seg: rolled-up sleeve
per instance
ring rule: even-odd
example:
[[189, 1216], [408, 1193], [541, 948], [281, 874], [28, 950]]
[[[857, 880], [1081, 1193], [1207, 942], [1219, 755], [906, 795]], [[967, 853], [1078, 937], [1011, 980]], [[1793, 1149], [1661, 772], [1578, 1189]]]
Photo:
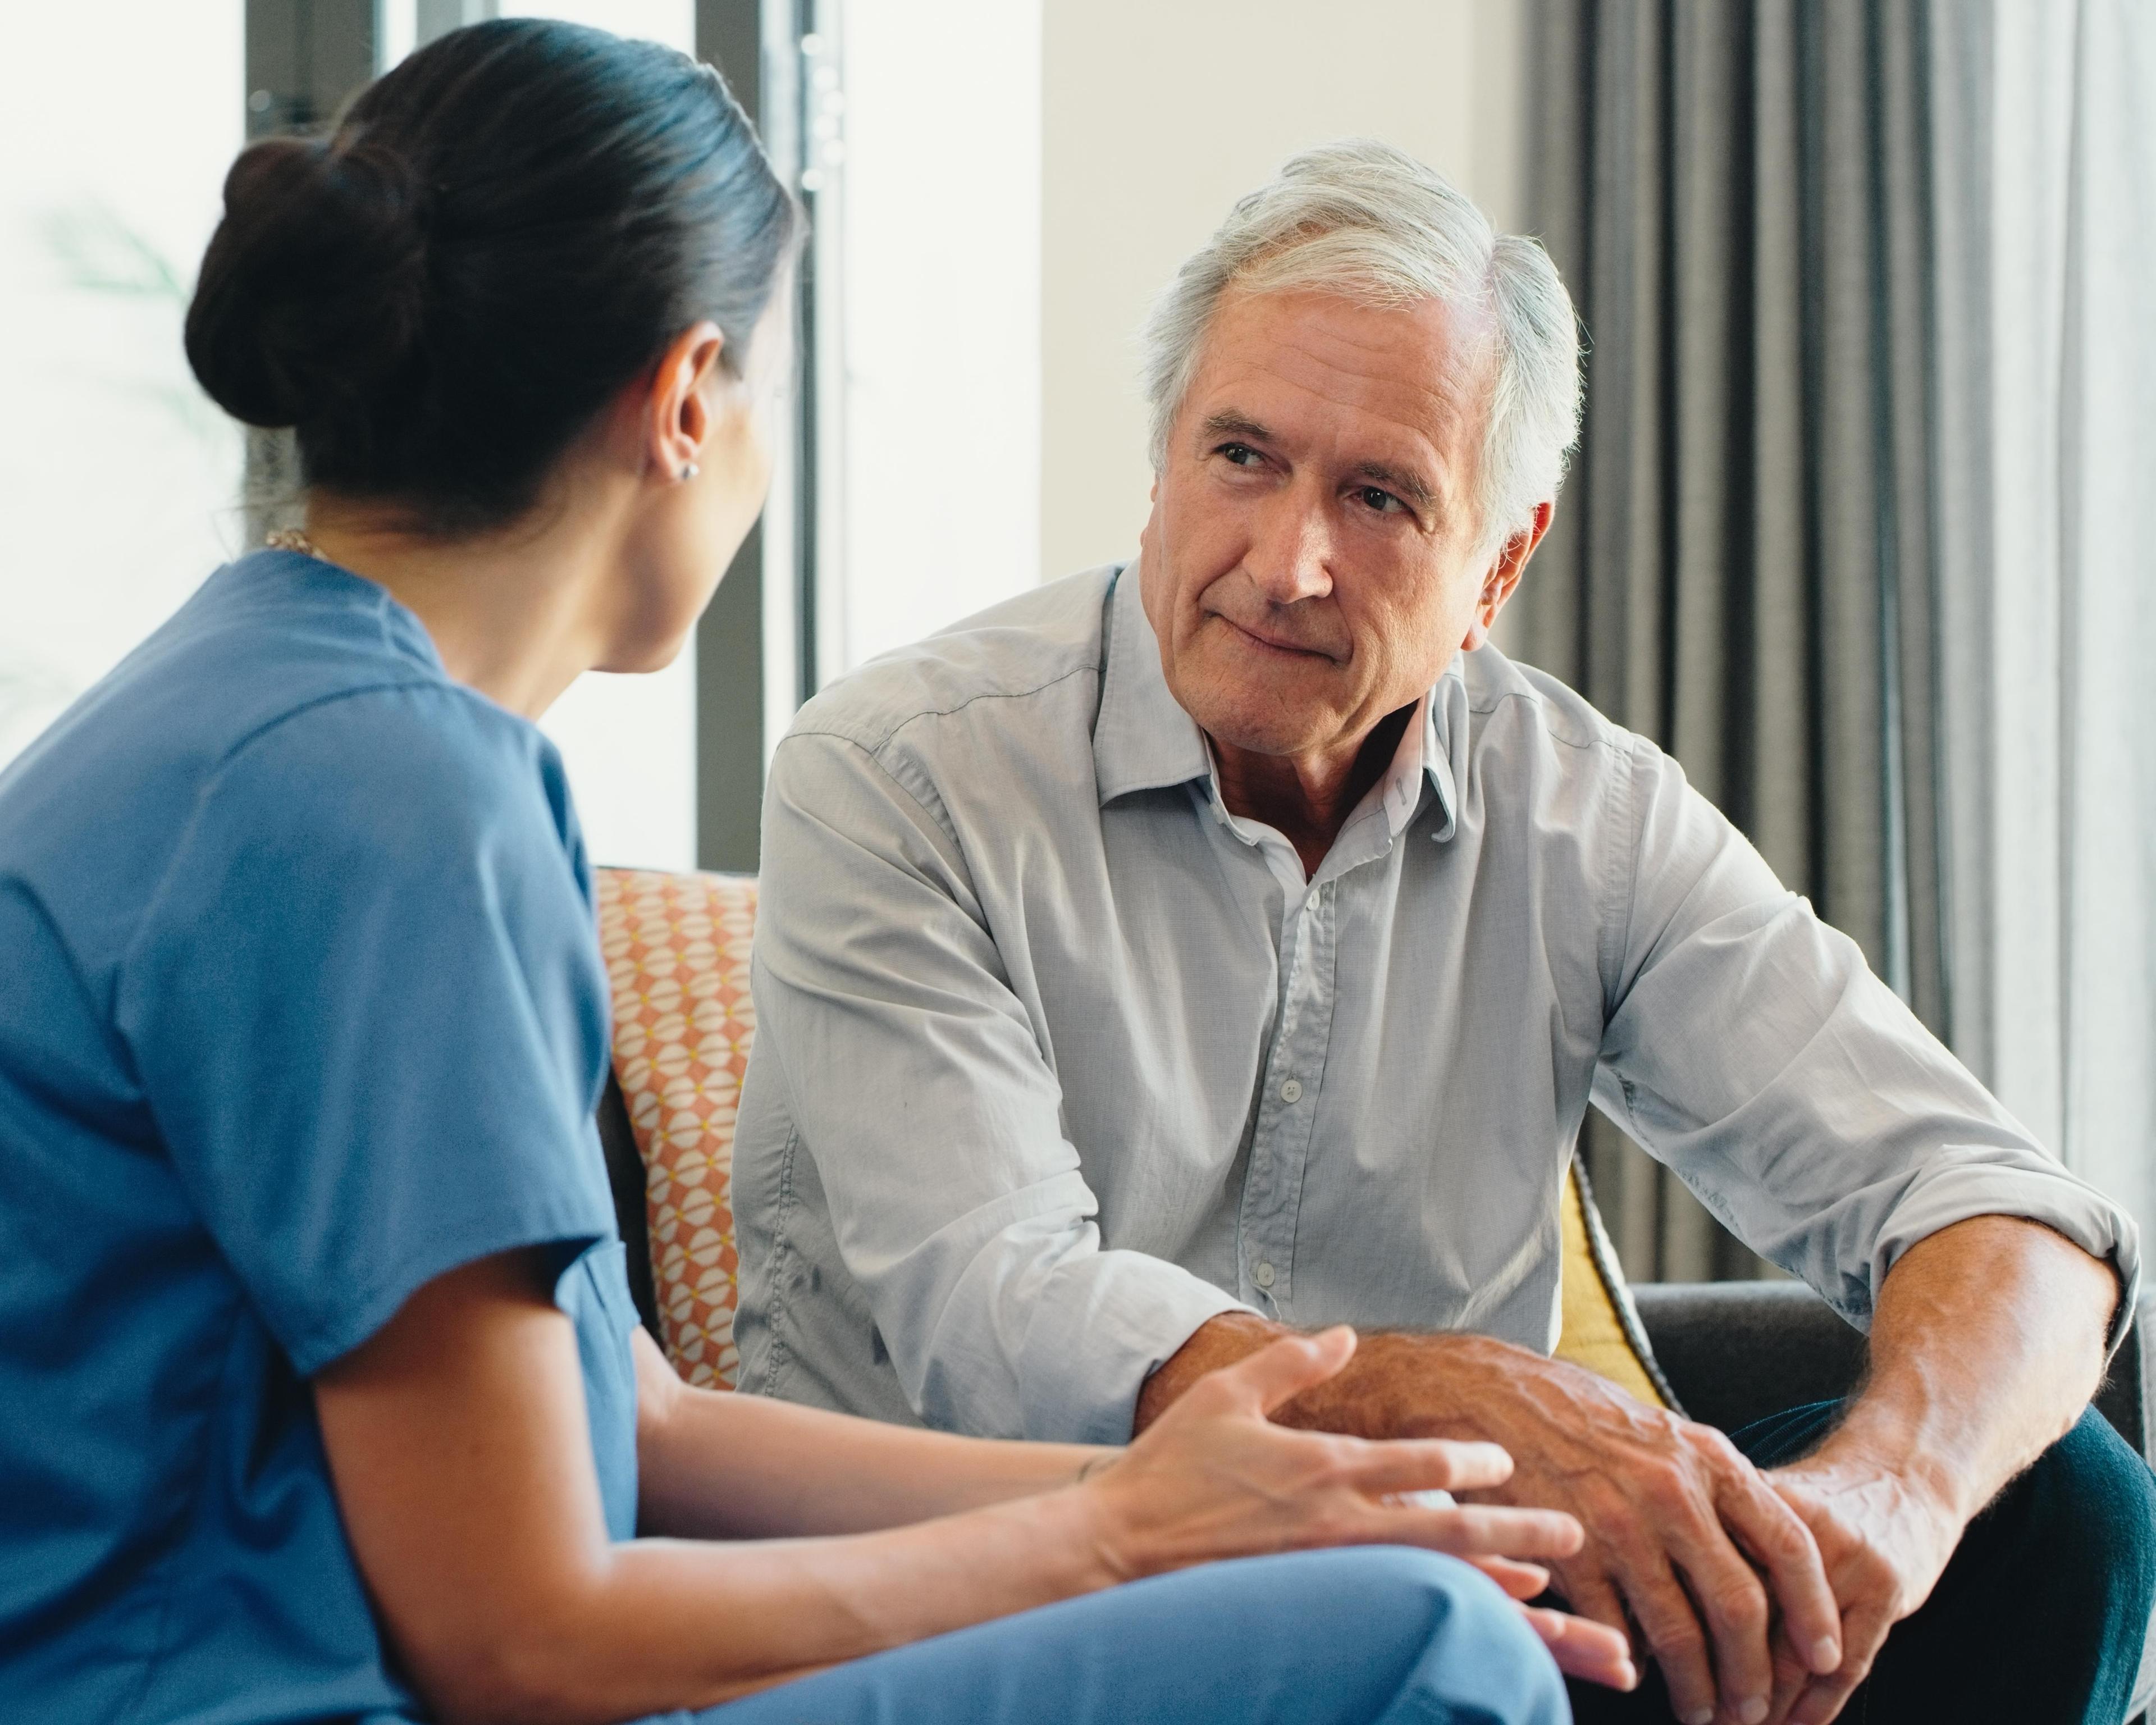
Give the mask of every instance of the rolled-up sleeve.
[[777, 752], [764, 803], [762, 896], [753, 973], [759, 1060], [783, 1085], [794, 1127], [823, 1186], [843, 1265], [862, 1289], [908, 1403], [931, 1425], [984, 1435], [1116, 1443], [1127, 1438], [1143, 1378], [1206, 1321], [1240, 1302], [1183, 1268], [1142, 1253], [1101, 1249], [1096, 1203], [1063, 1124], [1060, 1090], [1039, 1031], [1013, 989], [940, 798], [924, 775], [844, 737], [807, 731], [790, 737]]
[[1631, 806], [1611, 829], [1630, 849], [1610, 855], [1604, 977], [1609, 999], [1594, 1097], [1745, 1243], [1819, 1291], [1849, 1322], [1867, 1328], [1881, 1282], [1898, 1257], [1919, 1239], [1984, 1214], [2022, 1217], [2049, 1226], [2115, 1268], [2123, 1288], [2111, 1342], [2123, 1340], [2138, 1286], [2136, 1229], [2121, 1209], [2051, 1157], [1871, 971], [1853, 941], [1820, 922], [1658, 749], [1635, 740], [1616, 784]]

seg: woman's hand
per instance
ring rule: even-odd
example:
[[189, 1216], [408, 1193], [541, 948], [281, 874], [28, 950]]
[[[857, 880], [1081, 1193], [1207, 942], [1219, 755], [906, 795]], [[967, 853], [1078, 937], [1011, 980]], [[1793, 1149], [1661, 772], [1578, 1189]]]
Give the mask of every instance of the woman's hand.
[[[1414, 1494], [1486, 1489], [1511, 1476], [1512, 1459], [1496, 1445], [1435, 1440], [1372, 1440], [1276, 1426], [1266, 1417], [1277, 1407], [1338, 1373], [1356, 1351], [1356, 1332], [1342, 1326], [1312, 1337], [1286, 1337], [1199, 1381], [1126, 1450], [1091, 1468], [1076, 1489], [1091, 1497], [1096, 1546], [1104, 1565], [1122, 1580], [1205, 1562], [1299, 1548], [1361, 1543], [1409, 1544], [1459, 1556], [1481, 1567], [1518, 1600], [1532, 1598], [1548, 1587], [1548, 1573], [1527, 1559], [1569, 1556], [1584, 1541], [1579, 1522], [1563, 1512], [1414, 1501]], [[1557, 1612], [1522, 1608], [1563, 1670], [1627, 1690], [1636, 1681], [1625, 1638], [1612, 1630]]]
[[1356, 1332], [1342, 1326], [1312, 1337], [1286, 1337], [1202, 1379], [1127, 1448], [1084, 1481], [1101, 1507], [1101, 1553], [1118, 1579], [1128, 1579], [1208, 1561], [1298, 1548], [1361, 1543], [1412, 1544], [1466, 1558], [1528, 1558], [1568, 1556], [1582, 1544], [1580, 1524], [1563, 1512], [1491, 1507], [1430, 1507], [1409, 1501], [1411, 1493], [1477, 1490], [1500, 1485], [1512, 1472], [1511, 1459], [1496, 1445], [1435, 1440], [1373, 1440], [1278, 1427], [1265, 1416], [1296, 1395], [1337, 1373], [1356, 1350]]
[[[1079, 1451], [1015, 1445], [987, 1451], [988, 1491], [1014, 1495], [969, 1510], [951, 1502], [951, 1481], [985, 1454], [981, 1446], [833, 1418], [769, 1419], [732, 1396], [710, 1398], [696, 1425], [719, 1453], [747, 1456], [745, 1519], [779, 1538], [610, 1540], [594, 1468], [574, 1330], [552, 1303], [547, 1255], [515, 1251], [460, 1267], [423, 1286], [376, 1335], [313, 1381], [323, 1440], [355, 1556], [403, 1669], [444, 1725], [580, 1725], [709, 1706], [829, 1665], [1097, 1589], [1125, 1577], [1213, 1558], [1343, 1543], [1405, 1542], [1480, 1558], [1516, 1595], [1540, 1584], [1540, 1571], [1517, 1560], [1572, 1550], [1581, 1536], [1569, 1517], [1533, 1510], [1386, 1504], [1384, 1497], [1502, 1479], [1507, 1463], [1490, 1445], [1357, 1442], [1272, 1427], [1265, 1410], [1339, 1368], [1354, 1346], [1348, 1332], [1282, 1343], [1221, 1374], [1082, 1486], [1052, 1487], [1034, 1464], [1057, 1460], [1067, 1481]], [[933, 1476], [919, 1505], [942, 1512], [916, 1524], [833, 1538], [799, 1537], [779, 1476], [798, 1471], [798, 1490], [812, 1496], [858, 1462], [890, 1484], [920, 1461]], [[841, 1509], [840, 1524], [870, 1525], [906, 1507], [893, 1492], [870, 1491]], [[1535, 1619], [1563, 1666], [1577, 1671], [1568, 1639]], [[654, 1383], [651, 1414], [663, 1428], [674, 1393]], [[699, 1470], [703, 1486], [726, 1496], [716, 1471]]]

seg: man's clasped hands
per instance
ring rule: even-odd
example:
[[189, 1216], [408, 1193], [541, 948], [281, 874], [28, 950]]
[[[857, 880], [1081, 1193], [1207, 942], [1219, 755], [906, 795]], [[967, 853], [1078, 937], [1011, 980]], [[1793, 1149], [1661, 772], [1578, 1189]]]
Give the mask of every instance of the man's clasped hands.
[[[1358, 1497], [1441, 1487], [1471, 1500], [1433, 1514], [1462, 1552], [1532, 1548], [1543, 1563], [1471, 1557], [1517, 1600], [1566, 1672], [1624, 1689], [1635, 1685], [1630, 1630], [1659, 1666], [1676, 1718], [1699, 1725], [1827, 1725], [1868, 1672], [1889, 1629], [1925, 1599], [1957, 1545], [1969, 1514], [1945, 1480], [1928, 1482], [1874, 1440], [1863, 1403], [1818, 1451], [1791, 1466], [1760, 1470], [1722, 1432], [1638, 1400], [1588, 1371], [1480, 1337], [1330, 1332], [1287, 1340], [1259, 1321], [1230, 1315], [1204, 1327], [1202, 1347], [1157, 1374], [1138, 1406], [1141, 1429], [1209, 1416], [1245, 1398], [1282, 1424], [1409, 1440], [1383, 1444], [1336, 1435], [1322, 1455]], [[1478, 1524], [1477, 1498], [1562, 1512], [1529, 1533]], [[1240, 1348], [1255, 1351], [1180, 1388], [1175, 1368], [1213, 1365]], [[1532, 1604], [1553, 1588], [1577, 1615]]]

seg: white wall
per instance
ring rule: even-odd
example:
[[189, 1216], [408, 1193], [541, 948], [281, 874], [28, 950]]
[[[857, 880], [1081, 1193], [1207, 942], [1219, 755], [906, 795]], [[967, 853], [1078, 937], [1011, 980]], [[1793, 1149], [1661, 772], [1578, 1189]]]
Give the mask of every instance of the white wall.
[[932, 6], [855, 0], [845, 11], [844, 302], [845, 391], [844, 665], [856, 663], [1034, 584], [1039, 571], [1040, 476], [1042, 132], [1041, 18], [1039, 0], [936, 0]]
[[1353, 133], [1390, 138], [1454, 177], [1503, 225], [1517, 219], [1523, 174], [1522, 0], [1249, 0], [1231, 8], [1204, 0], [941, 0], [907, 6], [853, 0], [844, 18], [844, 570], [826, 666], [850, 665], [1033, 584], [1132, 550], [1149, 485], [1132, 336], [1152, 295], [1239, 197], [1304, 145]]
[[[0, 554], [0, 764], [167, 615], [214, 567], [241, 548], [239, 436], [191, 379], [180, 341], [185, 300], [220, 207], [221, 182], [244, 138], [242, 7], [147, 0], [75, 0], [0, 10], [0, 64], [14, 68], [0, 101], [0, 492], [8, 548]], [[562, 749], [594, 856], [604, 861], [690, 867], [695, 848], [694, 660], [689, 649], [671, 669], [648, 678], [588, 676], [554, 707], [544, 726]], [[694, 0], [560, 0], [504, 10], [562, 16], [692, 46]], [[411, 43], [411, 5], [383, 5], [392, 38]], [[23, 76], [26, 66], [68, 69], [52, 77]]]
[[[1132, 336], [1152, 295], [1233, 201], [1302, 144], [1359, 131], [1390, 137], [1454, 176], [1504, 222], [1519, 202], [1518, 0], [1249, 0], [1232, 9], [1195, 0], [855, 0], [845, 17], [845, 443], [842, 659], [850, 665], [1070, 568], [1128, 553], [1142, 517], [1147, 480]], [[86, 106], [70, 81], [15, 82], [0, 110], [0, 516], [11, 527], [0, 576], [0, 679], [14, 668], [15, 706], [0, 687], [0, 757], [148, 629], [237, 543], [236, 441], [187, 379], [177, 340], [179, 303], [67, 289], [38, 224], [54, 208], [112, 209], [189, 275], [217, 213], [217, 187], [241, 136], [239, 9], [86, 0], [0, 22], [0, 47], [21, 63], [100, 65], [100, 100]], [[587, 677], [546, 720], [566, 757], [595, 855], [606, 861], [686, 867], [694, 855], [694, 665], [690, 654], [652, 678]], [[689, 44], [692, 0], [544, 0], [502, 9], [571, 17]], [[409, 41], [411, 0], [382, 0], [390, 36]]]
[[1502, 228], [1517, 222], [1524, 180], [1523, 0], [1046, 0], [1044, 59], [1041, 572], [1049, 578], [1133, 552], [1150, 484], [1134, 336], [1152, 299], [1233, 204], [1301, 146], [1343, 136], [1377, 136], [1411, 151], [1473, 195]]
[[0, 765], [157, 625], [239, 545], [238, 434], [193, 382], [181, 345], [182, 317], [200, 257], [219, 213], [221, 182], [243, 136], [243, 59], [239, 6], [170, 5], [160, 0], [70, 0], [70, 4], [0, 7]]

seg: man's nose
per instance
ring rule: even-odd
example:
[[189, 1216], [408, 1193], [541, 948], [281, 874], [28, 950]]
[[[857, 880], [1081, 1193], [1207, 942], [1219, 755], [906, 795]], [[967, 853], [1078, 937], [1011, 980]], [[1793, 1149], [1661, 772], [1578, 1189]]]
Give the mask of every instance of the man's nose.
[[1332, 585], [1329, 570], [1331, 537], [1322, 508], [1291, 494], [1276, 499], [1265, 511], [1245, 559], [1245, 568], [1261, 595], [1273, 604], [1287, 605], [1328, 594]]

